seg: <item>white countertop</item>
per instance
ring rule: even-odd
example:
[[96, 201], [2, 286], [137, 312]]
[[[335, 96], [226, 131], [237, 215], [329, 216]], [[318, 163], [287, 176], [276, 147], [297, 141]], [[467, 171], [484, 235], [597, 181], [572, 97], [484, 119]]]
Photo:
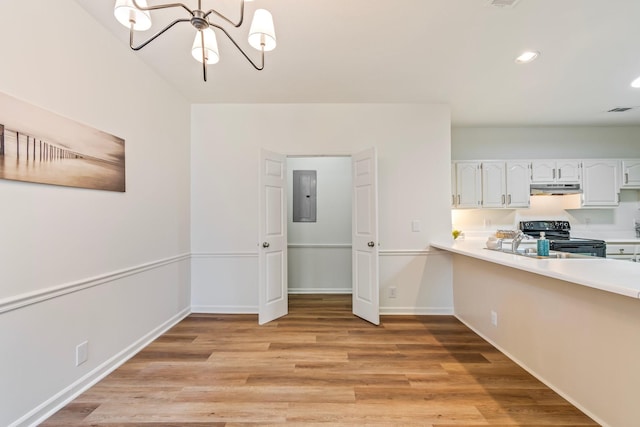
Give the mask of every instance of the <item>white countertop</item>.
[[605, 258], [595, 258], [541, 259], [485, 249], [485, 239], [474, 239], [454, 240], [450, 241], [432, 242], [431, 246], [439, 249], [530, 272], [629, 297], [640, 298], [640, 263], [629, 262]]

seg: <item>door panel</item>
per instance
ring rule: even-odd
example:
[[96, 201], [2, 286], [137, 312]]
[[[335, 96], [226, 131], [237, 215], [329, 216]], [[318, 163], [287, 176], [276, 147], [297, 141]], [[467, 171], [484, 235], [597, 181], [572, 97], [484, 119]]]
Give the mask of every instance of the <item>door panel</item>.
[[353, 273], [352, 284], [353, 288], [352, 297], [354, 314], [374, 324], [379, 325], [379, 278], [378, 245], [377, 176], [377, 159], [375, 149], [370, 149], [352, 156], [353, 185], [352, 240], [352, 269]]
[[287, 314], [288, 310], [286, 214], [286, 156], [262, 150], [261, 154], [260, 169], [259, 235], [259, 324], [264, 324]]

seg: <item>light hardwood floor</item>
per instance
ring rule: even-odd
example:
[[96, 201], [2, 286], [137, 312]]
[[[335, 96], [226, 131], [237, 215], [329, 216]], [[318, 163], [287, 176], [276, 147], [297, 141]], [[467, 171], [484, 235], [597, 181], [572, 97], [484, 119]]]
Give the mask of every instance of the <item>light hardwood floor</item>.
[[256, 315], [192, 315], [181, 322], [107, 377], [50, 418], [44, 426], [273, 426], [474, 426], [592, 426], [597, 424], [515, 364], [452, 316], [381, 316], [381, 326], [373, 326], [351, 314], [351, 295], [290, 295], [290, 315], [264, 326], [258, 326]]

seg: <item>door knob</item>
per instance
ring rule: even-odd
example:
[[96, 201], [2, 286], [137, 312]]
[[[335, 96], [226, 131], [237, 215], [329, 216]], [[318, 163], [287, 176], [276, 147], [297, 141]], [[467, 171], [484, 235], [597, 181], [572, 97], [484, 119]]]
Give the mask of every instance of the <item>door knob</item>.
[[267, 248], [271, 245], [267, 242], [263, 242], [262, 246], [263, 248]]
[[373, 241], [369, 242], [368, 243], [368, 247], [369, 247], [373, 248], [375, 245]]

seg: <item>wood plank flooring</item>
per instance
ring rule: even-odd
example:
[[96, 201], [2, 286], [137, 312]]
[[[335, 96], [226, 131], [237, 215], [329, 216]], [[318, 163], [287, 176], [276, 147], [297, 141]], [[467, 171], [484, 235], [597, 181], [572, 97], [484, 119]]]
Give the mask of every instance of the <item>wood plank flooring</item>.
[[351, 315], [351, 295], [289, 295], [290, 315], [266, 325], [258, 327], [256, 315], [191, 315], [155, 341], [133, 358], [46, 421], [43, 426], [135, 426], [158, 427], [181, 426], [195, 427], [274, 426], [434, 426], [593, 426], [597, 424], [510, 360], [451, 316], [382, 316], [380, 326], [374, 326]]

